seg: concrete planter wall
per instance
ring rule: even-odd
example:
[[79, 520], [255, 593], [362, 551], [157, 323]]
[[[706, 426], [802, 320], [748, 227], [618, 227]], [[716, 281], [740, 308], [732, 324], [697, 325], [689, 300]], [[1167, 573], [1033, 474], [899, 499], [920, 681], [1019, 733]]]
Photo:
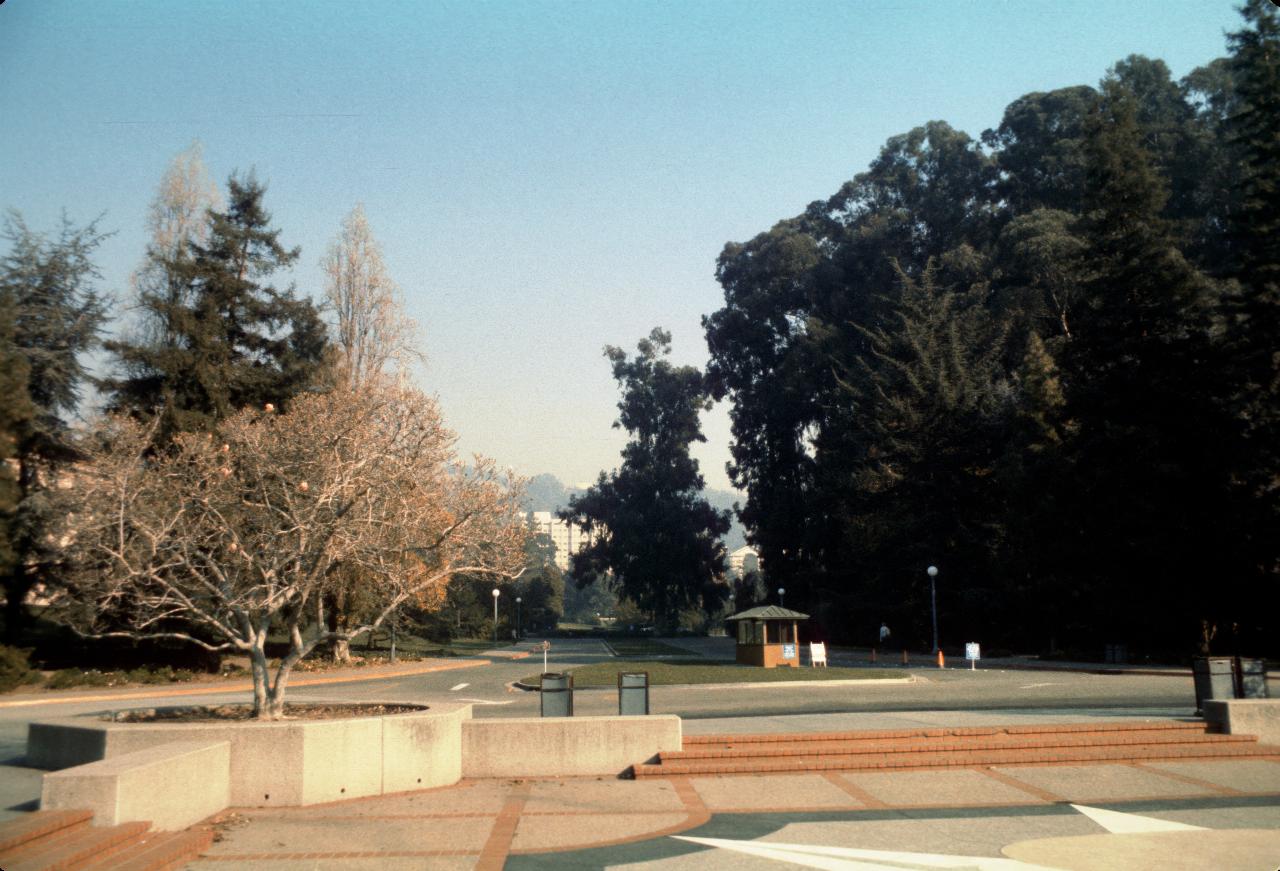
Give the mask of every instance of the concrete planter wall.
[[617, 775], [662, 751], [681, 748], [681, 722], [677, 716], [656, 716], [471, 719], [471, 705], [453, 703], [400, 714], [325, 720], [127, 723], [82, 716], [31, 723], [28, 735], [28, 765], [56, 770], [44, 776], [42, 808], [90, 808], [97, 819], [118, 822], [146, 819], [162, 829], [182, 829], [226, 807], [297, 806], [450, 785], [465, 777], [500, 777]]
[[264, 722], [192, 723], [117, 723], [79, 716], [30, 724], [27, 764], [45, 769], [64, 769], [176, 742], [227, 742], [230, 748], [229, 799], [231, 806], [294, 806], [453, 784], [461, 778], [462, 723], [470, 718], [471, 706], [459, 704], [375, 717]]

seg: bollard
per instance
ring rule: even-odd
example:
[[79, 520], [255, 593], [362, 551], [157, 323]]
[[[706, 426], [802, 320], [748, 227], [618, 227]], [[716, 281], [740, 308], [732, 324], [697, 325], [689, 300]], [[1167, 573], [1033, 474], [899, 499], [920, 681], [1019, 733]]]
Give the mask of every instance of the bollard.
[[905, 666], [909, 664], [908, 654], [907, 650], [903, 649], [901, 656], [901, 664]]
[[943, 653], [939, 647], [937, 655], [937, 668], [945, 668], [945, 661]]
[[877, 652], [875, 648], [871, 649], [870, 663], [875, 664], [877, 661]]

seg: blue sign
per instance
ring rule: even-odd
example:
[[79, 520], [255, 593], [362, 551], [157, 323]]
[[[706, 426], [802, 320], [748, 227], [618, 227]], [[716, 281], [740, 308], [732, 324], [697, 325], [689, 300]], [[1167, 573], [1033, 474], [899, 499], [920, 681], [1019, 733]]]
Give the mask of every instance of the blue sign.
[[794, 659], [796, 656], [796, 646], [793, 644], [783, 644], [783, 659]]

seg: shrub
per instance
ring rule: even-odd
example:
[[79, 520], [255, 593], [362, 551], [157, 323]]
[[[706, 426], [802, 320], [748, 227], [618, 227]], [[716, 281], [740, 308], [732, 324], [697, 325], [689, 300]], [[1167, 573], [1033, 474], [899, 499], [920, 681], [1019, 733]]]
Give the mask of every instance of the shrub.
[[49, 677], [46, 685], [52, 689], [62, 689], [85, 686], [93, 687], [100, 686], [107, 686], [111, 684], [111, 676], [118, 673], [111, 672], [105, 673], [93, 669], [87, 670], [69, 668], [59, 670]]
[[41, 679], [40, 673], [31, 669], [28, 658], [29, 651], [8, 646], [0, 645], [0, 692], [10, 691], [20, 686], [39, 683]]

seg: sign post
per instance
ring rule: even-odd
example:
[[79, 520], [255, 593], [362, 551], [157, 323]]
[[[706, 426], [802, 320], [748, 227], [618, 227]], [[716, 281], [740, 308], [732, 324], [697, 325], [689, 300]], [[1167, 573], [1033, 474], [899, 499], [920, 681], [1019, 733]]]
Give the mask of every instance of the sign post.
[[973, 642], [967, 642], [965, 646], [965, 658], [971, 662], [971, 670], [976, 670], [976, 663], [980, 658], [980, 647], [979, 643]]
[[544, 640], [541, 644], [539, 648], [543, 653], [544, 663], [543, 672], [547, 673], [547, 652], [550, 647], [550, 643], [548, 640]]

